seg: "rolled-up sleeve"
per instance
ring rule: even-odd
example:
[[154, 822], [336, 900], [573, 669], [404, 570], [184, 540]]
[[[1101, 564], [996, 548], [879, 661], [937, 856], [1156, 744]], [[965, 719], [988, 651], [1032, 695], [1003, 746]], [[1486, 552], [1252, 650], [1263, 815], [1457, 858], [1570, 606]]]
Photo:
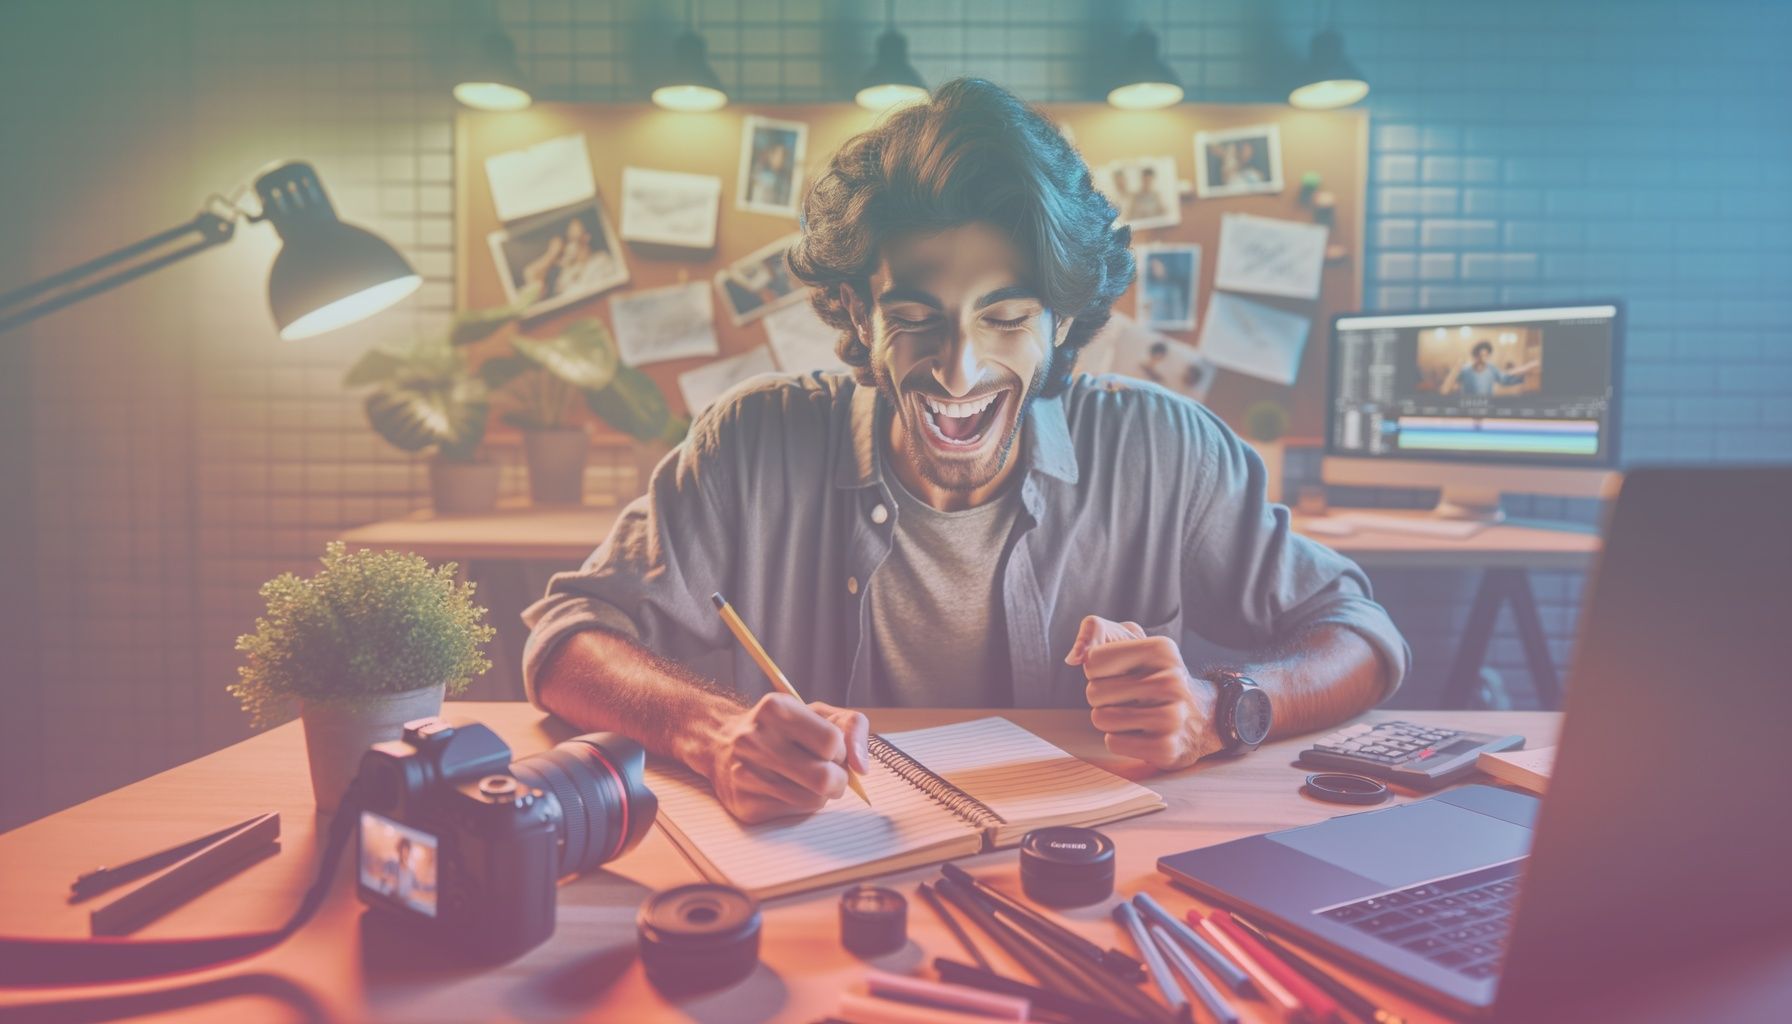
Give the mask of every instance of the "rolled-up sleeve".
[[523, 674], [527, 697], [539, 706], [538, 677], [560, 643], [583, 629], [608, 629], [624, 634], [666, 657], [684, 660], [714, 649], [724, 642], [720, 620], [711, 607], [710, 595], [725, 588], [739, 517], [734, 506], [733, 475], [719, 414], [712, 413], [695, 423], [688, 438], [654, 468], [647, 493], [626, 506], [609, 535], [578, 570], [553, 575], [544, 596], [521, 613], [531, 632], [524, 649]]
[[1234, 648], [1257, 649], [1280, 642], [1325, 623], [1343, 626], [1361, 635], [1379, 654], [1387, 681], [1384, 698], [1396, 689], [1410, 666], [1411, 650], [1381, 605], [1374, 601], [1368, 577], [1356, 563], [1326, 547], [1293, 532], [1287, 507], [1267, 501], [1265, 467], [1258, 454], [1207, 411], [1196, 407], [1190, 427], [1200, 439], [1200, 456], [1184, 553], [1185, 623], [1207, 638]]

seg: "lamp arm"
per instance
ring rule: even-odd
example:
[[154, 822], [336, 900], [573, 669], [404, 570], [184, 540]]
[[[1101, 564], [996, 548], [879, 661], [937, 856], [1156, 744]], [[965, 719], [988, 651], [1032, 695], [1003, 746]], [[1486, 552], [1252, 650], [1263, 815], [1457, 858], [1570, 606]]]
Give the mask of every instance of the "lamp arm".
[[[0, 296], [0, 334], [23, 324], [150, 273], [187, 257], [229, 241], [234, 235], [235, 221], [206, 209], [186, 223], [156, 234], [97, 258]], [[189, 235], [199, 236], [190, 244], [56, 294], [30, 305], [22, 305], [36, 297], [79, 282], [141, 255], [158, 249]]]

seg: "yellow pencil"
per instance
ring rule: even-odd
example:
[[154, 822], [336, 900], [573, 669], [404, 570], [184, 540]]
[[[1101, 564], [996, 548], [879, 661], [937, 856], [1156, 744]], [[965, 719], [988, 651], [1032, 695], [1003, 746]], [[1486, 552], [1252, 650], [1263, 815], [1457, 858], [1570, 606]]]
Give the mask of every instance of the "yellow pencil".
[[[804, 700], [785, 675], [772, 660], [754, 635], [719, 592], [712, 595], [712, 599], [726, 625], [776, 688], [781, 692], [800, 701]], [[847, 767], [848, 786], [869, 806], [871, 802], [858, 775]]]

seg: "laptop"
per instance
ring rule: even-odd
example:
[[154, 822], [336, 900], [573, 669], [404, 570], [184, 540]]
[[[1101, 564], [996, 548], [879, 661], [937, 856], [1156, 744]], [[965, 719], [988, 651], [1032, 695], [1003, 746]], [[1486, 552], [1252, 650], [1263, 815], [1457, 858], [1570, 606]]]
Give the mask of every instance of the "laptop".
[[[1410, 993], [1459, 1014], [1517, 1020], [1561, 1019], [1567, 1003], [1627, 989], [1706, 955], [1786, 943], [1792, 932], [1792, 530], [1792, 467], [1643, 469], [1628, 473], [1610, 519], [1604, 552], [1590, 582], [1555, 767], [1545, 799], [1487, 785], [1466, 785], [1433, 797], [1161, 858], [1158, 868], [1183, 886]], [[1779, 980], [1792, 975], [1782, 959]]]

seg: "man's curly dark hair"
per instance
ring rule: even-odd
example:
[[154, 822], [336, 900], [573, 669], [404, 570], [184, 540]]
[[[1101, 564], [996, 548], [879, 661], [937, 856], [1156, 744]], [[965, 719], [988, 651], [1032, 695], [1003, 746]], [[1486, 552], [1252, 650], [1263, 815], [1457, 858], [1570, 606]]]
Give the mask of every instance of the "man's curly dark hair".
[[1047, 118], [1003, 89], [981, 78], [960, 78], [942, 85], [930, 102], [907, 107], [844, 144], [805, 195], [802, 206], [803, 236], [787, 255], [793, 273], [812, 287], [812, 303], [823, 321], [843, 332], [837, 351], [863, 385], [873, 386], [869, 347], [855, 332], [848, 313], [848, 288], [869, 301], [869, 279], [878, 262], [881, 242], [896, 235], [934, 232], [974, 222], [993, 224], [1013, 239], [1026, 258], [1044, 305], [1060, 320], [1074, 316], [1074, 322], [1053, 356], [1039, 395], [1048, 398], [1066, 389], [1078, 354], [1109, 319], [1113, 302], [1130, 286], [1135, 274], [1129, 228], [1113, 226], [1118, 211], [1094, 186], [1087, 165]]

